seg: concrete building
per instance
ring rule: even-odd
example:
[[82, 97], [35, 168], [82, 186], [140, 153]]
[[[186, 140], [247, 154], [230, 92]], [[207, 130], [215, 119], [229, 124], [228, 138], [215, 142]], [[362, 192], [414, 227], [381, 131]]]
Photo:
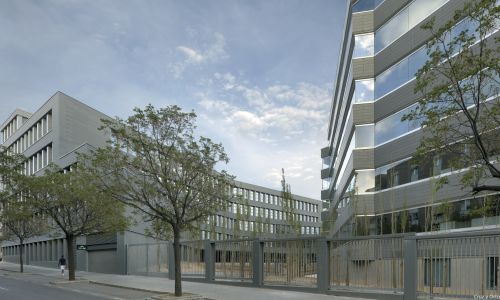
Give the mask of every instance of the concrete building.
[[293, 231], [290, 227], [293, 222], [287, 222], [286, 217], [286, 211], [295, 215], [292, 217], [300, 223], [299, 229], [301, 235], [320, 235], [320, 230], [321, 202], [317, 200], [300, 196], [294, 195], [291, 210], [284, 209], [280, 191], [238, 181], [234, 181], [235, 185], [232, 189], [232, 199], [228, 206], [227, 211], [221, 211], [210, 220], [207, 225], [201, 233], [201, 239], [213, 239], [217, 240], [235, 238], [268, 237], [272, 237], [281, 235], [286, 236], [288, 232]]
[[[108, 137], [105, 132], [98, 130], [102, 119], [110, 119], [110, 117], [61, 92], [57, 92], [34, 113], [30, 113], [17, 109], [11, 115], [0, 127], [1, 146], [6, 147], [10, 153], [22, 153], [26, 158], [24, 174], [36, 176], [42, 174], [44, 168], [52, 162], [66, 169], [77, 162], [77, 153], [82, 153], [105, 145]], [[239, 231], [238, 236], [255, 236], [256, 231], [259, 236], [274, 235], [280, 226], [286, 226], [280, 204], [280, 191], [236, 181], [233, 190], [235, 200], [228, 205], [230, 209], [219, 213], [213, 217], [197, 238], [226, 239], [234, 236], [235, 222], [238, 222]], [[115, 234], [86, 236], [78, 237], [76, 256], [77, 269], [97, 272], [126, 274], [127, 244], [155, 242], [145, 234], [148, 224], [140, 222], [127, 230]], [[52, 234], [39, 237], [26, 241], [25, 260], [27, 264], [56, 267], [58, 258], [66, 252], [65, 241], [62, 237], [56, 237]], [[320, 220], [320, 201], [294, 195], [293, 212], [300, 221], [300, 228], [303, 234], [319, 234]], [[19, 247], [15, 242], [4, 242], [2, 246], [3, 258], [8, 261], [18, 261]], [[239, 218], [243, 210], [249, 218]], [[261, 226], [259, 231], [252, 230]]]
[[[441, 26], [453, 17], [455, 11], [462, 8], [467, 0], [363, 0], [355, 1], [351, 0], [346, 18], [328, 127], [328, 145], [320, 151], [324, 166], [321, 171], [323, 182], [321, 198], [330, 208], [322, 214], [330, 235], [373, 234], [420, 231], [430, 224], [434, 230], [444, 230], [473, 227], [482, 224], [482, 218], [469, 213], [482, 204], [483, 197], [465, 196], [459, 185], [460, 172], [453, 172], [446, 157], [437, 157], [426, 165], [416, 165], [410, 160], [421, 140], [422, 130], [414, 124], [401, 121], [401, 117], [415, 107], [418, 97], [414, 92], [416, 71], [427, 61], [425, 43], [431, 38], [431, 33], [420, 26], [435, 17], [435, 26]], [[436, 192], [432, 186], [436, 179], [432, 175], [447, 176], [450, 183]], [[450, 203], [454, 217], [446, 218], [439, 208], [442, 203]], [[451, 31], [451, 35], [470, 27], [470, 22], [460, 20]], [[499, 224], [498, 219], [499, 212], [495, 210], [486, 221], [486, 225]], [[499, 201], [499, 195], [492, 194], [488, 201]], [[497, 38], [498, 30], [491, 34]]]

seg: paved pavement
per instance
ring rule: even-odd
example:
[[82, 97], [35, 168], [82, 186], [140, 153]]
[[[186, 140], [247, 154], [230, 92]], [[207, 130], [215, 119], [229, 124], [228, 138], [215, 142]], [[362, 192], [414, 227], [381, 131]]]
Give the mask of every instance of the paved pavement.
[[[215, 284], [192, 282], [183, 281], [183, 292], [187, 292], [202, 295], [208, 298], [220, 300], [232, 300], [236, 299], [241, 300], [292, 300], [296, 299], [319, 300], [361, 300], [361, 299], [309, 293], [268, 289], [264, 288], [243, 287]], [[174, 281], [164, 278], [151, 277], [127, 275], [119, 275], [83, 272], [77, 272], [77, 277], [84, 278], [94, 282], [110, 285], [148, 290], [160, 293], [163, 292], [173, 292], [174, 288]], [[25, 271], [34, 274], [42, 275], [49, 278], [54, 281], [61, 279], [61, 275], [59, 270], [34, 266], [25, 266]], [[16, 264], [0, 262], [0, 270], [4, 270], [17, 271], [20, 267]], [[0, 276], [0, 287], [4, 279]], [[69, 297], [65, 299], [78, 299]], [[0, 293], [0, 299], [3, 299], [1, 295]], [[86, 299], [94, 299], [92, 298], [83, 298]], [[115, 297], [119, 299], [123, 298]]]

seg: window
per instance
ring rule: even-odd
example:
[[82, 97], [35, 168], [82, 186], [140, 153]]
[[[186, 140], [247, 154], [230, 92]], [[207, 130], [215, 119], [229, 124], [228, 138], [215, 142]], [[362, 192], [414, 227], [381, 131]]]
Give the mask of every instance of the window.
[[428, 16], [449, 0], [415, 0], [399, 12], [386, 23], [377, 30], [375, 34], [375, 54], [389, 45], [405, 33], [417, 25]]
[[410, 172], [410, 181], [413, 182], [418, 180], [418, 175], [419, 171], [418, 166], [412, 166]]
[[402, 117], [407, 114], [416, 107], [416, 104], [408, 107], [395, 113], [380, 121], [375, 124], [375, 145], [380, 145], [391, 140], [401, 136], [416, 129], [420, 127], [418, 123], [414, 121], [401, 121]]
[[401, 11], [395, 16], [376, 31], [374, 44], [375, 48], [375, 52], [377, 53], [384, 48], [390, 44], [396, 39], [400, 36], [404, 34], [408, 29], [408, 9], [406, 8]]
[[383, 0], [360, 0], [355, 3], [354, 3], [352, 7], [352, 11], [353, 13], [367, 11], [375, 9], [379, 4], [383, 2]]
[[339, 174], [336, 180], [335, 190], [338, 190], [340, 186], [339, 185], [342, 180], [343, 177], [347, 167], [347, 163], [351, 155], [351, 153], [354, 148], [354, 142], [356, 138], [356, 134], [354, 133], [351, 139], [348, 149], [347, 148], [346, 154], [343, 160], [342, 161], [340, 169]]
[[375, 80], [372, 78], [368, 79], [358, 80], [355, 81], [354, 102], [357, 103], [369, 102], [374, 100]]
[[374, 52], [374, 34], [372, 33], [368, 33], [370, 34], [365, 34], [355, 35], [354, 40], [355, 38], [355, 43], [353, 53], [353, 58], [356, 58], [369, 56], [373, 56]]
[[373, 147], [374, 145], [374, 124], [369, 124], [367, 125], [356, 125], [355, 128], [356, 133], [355, 136], [356, 137], [355, 144], [355, 148]]
[[356, 170], [356, 180], [355, 180], [357, 191], [360, 194], [368, 192], [373, 192], [375, 188], [375, 170], [371, 169], [366, 169], [364, 170]]
[[424, 285], [428, 286], [432, 285], [434, 287], [449, 287], [451, 279], [451, 269], [450, 258], [434, 258], [430, 259], [424, 259]]
[[487, 260], [487, 289], [496, 290], [498, 285], [498, 281], [499, 261], [499, 257], [488, 257]]

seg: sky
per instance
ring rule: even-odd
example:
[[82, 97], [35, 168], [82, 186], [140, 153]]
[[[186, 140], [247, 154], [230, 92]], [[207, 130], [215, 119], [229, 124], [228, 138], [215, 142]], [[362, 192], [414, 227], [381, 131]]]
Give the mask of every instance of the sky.
[[110, 116], [128, 117], [134, 107], [143, 107], [150, 103], [157, 107], [176, 104], [188, 111], [193, 110], [197, 113], [197, 133], [222, 143], [230, 159], [228, 164], [220, 167], [229, 171], [238, 180], [281, 190], [281, 168], [285, 168], [285, 174], [293, 193], [319, 199], [321, 187], [320, 171], [321, 167], [320, 149], [327, 144], [327, 124], [347, 1], [343, 0], [179, 0], [175, 1], [131, 0], [42, 0], [1, 0], [0, 8], [0, 124], [18, 107], [32, 113], [57, 91], [61, 91]]

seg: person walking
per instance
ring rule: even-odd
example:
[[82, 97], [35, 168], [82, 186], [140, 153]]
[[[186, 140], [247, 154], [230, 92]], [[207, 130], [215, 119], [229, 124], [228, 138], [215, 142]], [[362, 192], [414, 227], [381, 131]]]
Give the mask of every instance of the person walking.
[[64, 274], [66, 266], [66, 258], [65, 260], [64, 256], [63, 254], [59, 260], [59, 264], [58, 264], [61, 270], [61, 273], [64, 277]]

